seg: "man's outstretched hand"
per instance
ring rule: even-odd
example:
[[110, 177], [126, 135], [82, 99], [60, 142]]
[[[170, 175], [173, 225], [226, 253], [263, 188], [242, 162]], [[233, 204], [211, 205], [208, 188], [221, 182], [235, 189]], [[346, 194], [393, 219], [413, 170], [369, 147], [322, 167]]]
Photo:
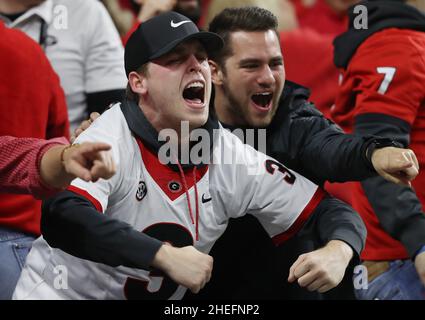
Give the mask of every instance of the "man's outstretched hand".
[[69, 146], [62, 145], [53, 147], [46, 151], [41, 160], [40, 167], [40, 174], [42, 179], [45, 184], [53, 188], [62, 189], [66, 188], [74, 178], [80, 178], [86, 181], [91, 181], [95, 182], [100, 178], [109, 179], [116, 173], [116, 167], [110, 150], [111, 146], [105, 143], [91, 142], [85, 142], [80, 145], [76, 144]]
[[86, 142], [80, 145], [75, 145], [64, 151], [63, 158], [64, 169], [69, 174], [87, 181], [96, 182], [99, 178], [108, 179], [114, 175], [116, 171], [115, 164], [112, 158], [112, 154], [108, 151], [111, 147], [107, 144], [103, 143], [98, 143]]
[[415, 154], [412, 150], [392, 147], [385, 147], [380, 149], [376, 149], [372, 155], [372, 164], [379, 175], [391, 182], [402, 185], [411, 186], [411, 181], [416, 178], [419, 172], [419, 165]]

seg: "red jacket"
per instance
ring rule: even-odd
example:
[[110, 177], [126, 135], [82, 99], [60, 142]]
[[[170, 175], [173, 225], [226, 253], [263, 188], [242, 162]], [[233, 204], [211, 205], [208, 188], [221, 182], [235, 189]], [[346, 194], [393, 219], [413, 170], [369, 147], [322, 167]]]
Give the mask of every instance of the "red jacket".
[[[350, 61], [343, 75], [343, 79], [332, 114], [335, 121], [347, 132], [352, 132], [356, 118], [360, 116], [369, 115], [376, 117], [389, 116], [400, 121], [410, 128], [410, 147], [416, 154], [421, 168], [425, 168], [425, 32], [402, 29], [389, 28], [374, 34], [368, 38], [360, 45]], [[368, 231], [366, 246], [362, 256], [363, 260], [383, 260], [406, 259], [408, 255], [403, 245], [384, 231], [361, 186], [358, 182], [352, 191], [353, 206], [361, 215], [367, 227]], [[412, 184], [421, 203], [425, 206], [425, 172], [421, 171]], [[406, 211], [410, 206], [406, 205]]]
[[[69, 125], [65, 97], [57, 76], [38, 44], [19, 31], [8, 29], [0, 22], [0, 75], [0, 136], [8, 135], [18, 137], [31, 137], [45, 139], [63, 136], [69, 138]], [[37, 235], [40, 233], [39, 225], [40, 217], [40, 202], [29, 195], [22, 195], [0, 194], [0, 225], [21, 231]]]
[[43, 184], [39, 170], [41, 160], [46, 151], [55, 145], [68, 143], [67, 139], [63, 138], [57, 138], [50, 140], [45, 140], [34, 138], [19, 138], [7, 136], [0, 136], [0, 192], [5, 193], [5, 192], [25, 194], [30, 194], [37, 198], [41, 198], [52, 195], [54, 193], [60, 191], [49, 187]]

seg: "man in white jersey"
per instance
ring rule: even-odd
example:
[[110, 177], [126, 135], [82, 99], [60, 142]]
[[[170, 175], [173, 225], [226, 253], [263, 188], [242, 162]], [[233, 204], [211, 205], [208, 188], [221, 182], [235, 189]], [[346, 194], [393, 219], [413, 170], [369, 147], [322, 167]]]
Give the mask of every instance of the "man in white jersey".
[[[168, 270], [154, 268], [156, 256], [167, 243], [179, 248], [193, 247], [206, 254], [226, 228], [229, 218], [237, 218], [247, 213], [256, 216], [277, 245], [282, 243], [308, 223], [325, 223], [325, 216], [334, 209], [323, 191], [307, 179], [287, 169], [275, 160], [242, 143], [237, 137], [222, 128], [217, 120], [207, 115], [211, 91], [211, 75], [208, 63], [207, 51], [222, 48], [222, 39], [213, 33], [199, 32], [195, 24], [180, 14], [170, 12], [144, 22], [130, 38], [126, 46], [125, 58], [129, 95], [123, 103], [114, 106], [93, 123], [75, 142], [106, 141], [112, 145], [118, 170], [114, 178], [91, 183], [76, 179], [68, 190], [44, 203], [42, 226], [43, 234], [51, 246], [42, 237], [35, 241], [14, 294], [14, 299], [181, 299], [185, 293], [187, 285]], [[317, 261], [299, 259], [292, 271], [299, 280], [312, 282], [312, 290], [326, 291], [336, 286], [341, 280], [347, 265], [353, 255], [354, 244], [349, 245], [335, 237], [315, 255]], [[208, 145], [207, 151], [202, 150], [201, 161], [183, 161], [185, 155], [180, 151], [173, 163], [163, 164], [160, 156], [167, 142], [160, 141], [158, 133], [165, 129], [174, 129], [178, 134], [178, 145], [184, 145], [188, 138], [183, 129], [188, 122], [191, 133], [201, 128]], [[334, 232], [351, 232], [362, 248], [364, 244], [364, 226], [359, 218], [356, 223], [339, 220]], [[332, 253], [336, 258], [325, 265], [320, 265], [320, 257]], [[209, 280], [211, 270], [207, 270], [195, 291]], [[352, 211], [340, 204], [338, 217]], [[63, 278], [59, 284], [58, 273], [64, 270]], [[252, 163], [260, 163], [253, 172]], [[197, 146], [190, 144], [190, 152]], [[231, 163], [225, 162], [231, 154]]]

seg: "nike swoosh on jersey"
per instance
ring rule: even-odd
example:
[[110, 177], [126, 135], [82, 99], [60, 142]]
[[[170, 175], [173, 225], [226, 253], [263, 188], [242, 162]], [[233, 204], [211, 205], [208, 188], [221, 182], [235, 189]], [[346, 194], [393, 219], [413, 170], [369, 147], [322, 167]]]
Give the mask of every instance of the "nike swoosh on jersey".
[[203, 194], [202, 197], [201, 201], [203, 202], [201, 203], [206, 203], [212, 200], [212, 197], [206, 199], [204, 198], [205, 194]]
[[189, 23], [192, 21], [186, 20], [176, 23], [175, 24], [173, 20], [171, 20], [171, 27], [176, 28], [182, 25], [182, 24]]

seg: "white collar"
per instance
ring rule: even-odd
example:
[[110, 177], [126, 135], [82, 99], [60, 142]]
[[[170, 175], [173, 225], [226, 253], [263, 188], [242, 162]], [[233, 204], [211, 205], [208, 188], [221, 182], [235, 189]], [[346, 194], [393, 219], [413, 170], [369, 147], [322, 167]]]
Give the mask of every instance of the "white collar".
[[10, 23], [9, 24], [7, 20], [7, 26], [12, 28], [16, 26], [34, 16], [38, 16], [46, 22], [46, 24], [50, 24], [52, 22], [53, 16], [53, 0], [45, 0], [43, 3], [28, 10], [14, 21]]

